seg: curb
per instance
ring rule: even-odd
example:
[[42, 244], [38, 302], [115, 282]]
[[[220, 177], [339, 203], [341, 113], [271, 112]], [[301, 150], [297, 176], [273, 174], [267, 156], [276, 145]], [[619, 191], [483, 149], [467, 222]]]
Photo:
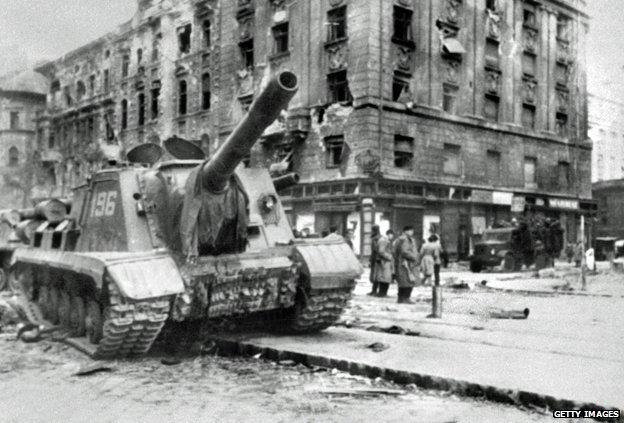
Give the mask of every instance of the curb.
[[[216, 337], [212, 339], [223, 354], [230, 355], [252, 356], [260, 354], [265, 359], [278, 362], [285, 360], [291, 360], [296, 363], [308, 366], [316, 366], [329, 369], [336, 369], [354, 375], [368, 377], [372, 379], [379, 377], [403, 385], [413, 384], [423, 389], [443, 391], [465, 397], [480, 398], [499, 403], [530, 408], [537, 408], [551, 410], [577, 410], [600, 411], [613, 410], [618, 408], [591, 403], [583, 403], [542, 394], [520, 390], [507, 389], [444, 377], [430, 375], [375, 366], [348, 360], [343, 360], [306, 353], [302, 353], [269, 347], [264, 347], [248, 342]], [[624, 413], [620, 410], [620, 419], [613, 419], [595, 418], [598, 421], [624, 422]]]
[[504, 288], [494, 287], [485, 285], [478, 288], [482, 289], [507, 293], [517, 293], [530, 296], [551, 296], [562, 295], [573, 296], [586, 297], [609, 298], [624, 298], [624, 295], [602, 294], [596, 294], [579, 292], [561, 291], [528, 290], [524, 289], [520, 289]]

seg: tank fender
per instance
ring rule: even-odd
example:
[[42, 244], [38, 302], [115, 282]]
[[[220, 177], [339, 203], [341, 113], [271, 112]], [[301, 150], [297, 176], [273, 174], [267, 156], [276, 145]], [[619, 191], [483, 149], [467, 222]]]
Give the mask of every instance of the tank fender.
[[356, 279], [363, 273], [363, 269], [356, 256], [349, 246], [342, 240], [320, 239], [322, 240], [308, 241], [295, 245], [294, 250], [294, 259], [301, 267], [300, 272], [308, 278], [311, 290], [322, 289], [352, 288]]

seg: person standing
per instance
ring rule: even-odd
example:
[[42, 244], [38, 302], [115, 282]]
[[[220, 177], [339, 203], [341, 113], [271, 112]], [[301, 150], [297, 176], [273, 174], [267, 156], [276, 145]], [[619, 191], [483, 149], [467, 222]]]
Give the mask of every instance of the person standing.
[[378, 297], [387, 297], [389, 286], [393, 279], [393, 270], [394, 266], [393, 261], [393, 252], [392, 247], [393, 245], [390, 239], [386, 236], [381, 236], [376, 243], [376, 260], [374, 270], [374, 281], [378, 286]]
[[370, 269], [369, 279], [372, 284], [372, 290], [366, 295], [373, 296], [377, 296], [379, 287], [375, 280], [375, 271], [376, 259], [377, 243], [380, 237], [381, 237], [379, 225], [373, 225], [371, 229], [371, 249], [369, 265]]
[[430, 236], [425, 244], [421, 248], [420, 254], [421, 256], [421, 269], [424, 275], [423, 283], [433, 275], [435, 278], [435, 285], [439, 287], [440, 279], [441, 255], [441, 247], [436, 234]]
[[419, 257], [415, 240], [413, 239], [414, 231], [413, 226], [407, 226], [403, 228], [403, 232], [397, 241], [395, 261], [396, 275], [398, 286], [398, 303], [407, 304], [413, 304], [410, 298], [413, 289], [418, 282], [419, 277], [418, 273]]

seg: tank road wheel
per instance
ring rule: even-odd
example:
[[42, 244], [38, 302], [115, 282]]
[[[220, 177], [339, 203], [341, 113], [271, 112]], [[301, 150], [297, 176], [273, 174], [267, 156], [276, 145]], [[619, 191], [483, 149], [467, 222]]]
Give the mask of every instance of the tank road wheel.
[[43, 317], [48, 320], [50, 315], [49, 304], [50, 290], [47, 286], [43, 285], [39, 288], [38, 300], [38, 304], [42, 313]]
[[58, 323], [59, 319], [58, 307], [60, 298], [60, 294], [59, 289], [55, 287], [49, 288], [47, 310], [48, 312], [46, 317], [51, 323], [56, 324]]
[[92, 344], [98, 344], [102, 338], [103, 334], [103, 324], [102, 315], [99, 304], [92, 300], [87, 302], [86, 308], [85, 325], [86, 335], [89, 340]]
[[322, 291], [314, 293], [306, 293], [300, 290], [297, 295], [295, 307], [289, 319], [289, 324], [286, 328], [287, 331], [293, 333], [311, 333], [321, 331], [331, 326], [338, 320], [351, 296], [350, 291]]
[[60, 325], [66, 327], [70, 327], [70, 317], [71, 307], [70, 296], [65, 290], [61, 290], [57, 308], [58, 312], [58, 319]]
[[82, 298], [78, 296], [73, 296], [70, 300], [70, 327], [74, 336], [81, 337], [85, 335], [85, 317], [86, 315], [84, 302]]

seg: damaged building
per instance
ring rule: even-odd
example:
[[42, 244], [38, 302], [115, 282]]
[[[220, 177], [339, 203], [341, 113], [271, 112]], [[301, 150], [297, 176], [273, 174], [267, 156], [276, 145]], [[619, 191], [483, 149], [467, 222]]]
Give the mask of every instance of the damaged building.
[[139, 0], [137, 13], [126, 25], [37, 69], [50, 78], [47, 113], [38, 121], [45, 150], [59, 152], [59, 184], [65, 187], [77, 182], [107, 157], [119, 156], [133, 146], [145, 142], [159, 143], [173, 135], [196, 141], [207, 153], [214, 152], [244, 114], [265, 77], [281, 69], [291, 70], [300, 77], [300, 87], [287, 112], [267, 130], [246, 164], [270, 167], [275, 172], [299, 172], [302, 184], [281, 192], [293, 227], [321, 235], [333, 225], [340, 230], [355, 229], [355, 250], [365, 256], [370, 253], [369, 235], [373, 224], [397, 230], [411, 223], [419, 239], [437, 231], [452, 257], [469, 255], [472, 240], [487, 227], [523, 213], [540, 214], [562, 221], [568, 240], [575, 240], [580, 213], [591, 213], [591, 143], [587, 141], [585, 50], [587, 23], [583, 0], [178, 0]]

